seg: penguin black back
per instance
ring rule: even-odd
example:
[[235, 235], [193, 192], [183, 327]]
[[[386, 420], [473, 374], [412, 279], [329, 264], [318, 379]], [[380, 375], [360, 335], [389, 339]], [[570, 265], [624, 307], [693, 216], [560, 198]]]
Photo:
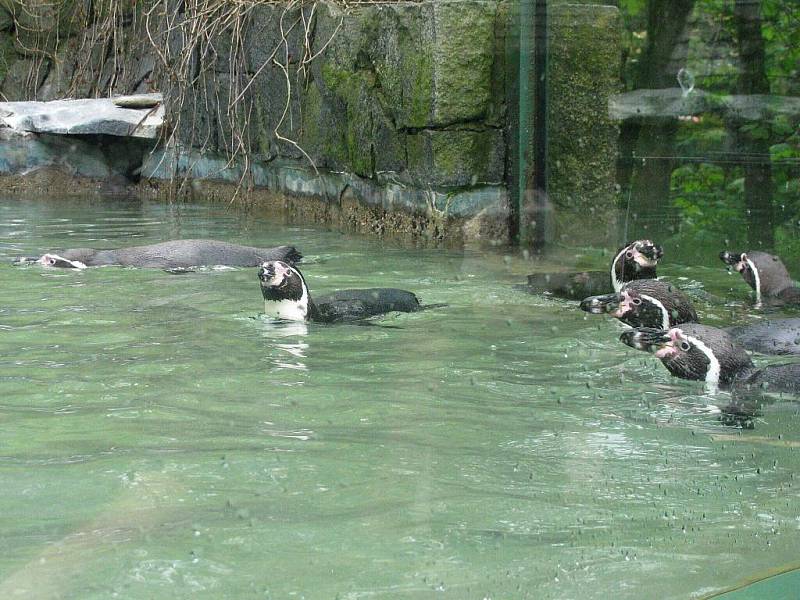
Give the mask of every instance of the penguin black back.
[[395, 288], [380, 288], [341, 290], [312, 299], [302, 273], [296, 268], [282, 261], [266, 261], [259, 268], [258, 275], [265, 304], [265, 314], [282, 319], [329, 323], [359, 320], [391, 312], [414, 312], [423, 309], [415, 295], [411, 292]]
[[636, 240], [621, 247], [612, 258], [609, 271], [583, 271], [575, 273], [562, 272], [550, 273], [535, 273], [527, 276], [527, 284], [518, 286], [517, 289], [533, 294], [547, 293], [567, 299], [580, 300], [591, 295], [618, 291], [625, 282], [643, 279], [651, 279], [656, 277], [656, 266], [663, 254], [663, 249], [649, 240]]

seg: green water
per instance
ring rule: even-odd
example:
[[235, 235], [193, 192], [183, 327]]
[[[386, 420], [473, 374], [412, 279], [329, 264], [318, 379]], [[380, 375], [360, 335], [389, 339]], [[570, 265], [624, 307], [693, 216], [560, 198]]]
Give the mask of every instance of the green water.
[[[56, 202], [6, 200], [0, 201], [0, 527], [0, 597], [92, 599], [229, 598], [453, 598], [698, 598], [796, 563], [800, 557], [800, 501], [794, 475], [800, 466], [800, 419], [792, 402], [769, 406], [750, 431], [723, 426], [707, 406], [725, 404], [727, 395], [671, 378], [655, 359], [618, 343], [619, 323], [581, 313], [573, 303], [522, 294], [510, 287], [540, 265], [504, 252], [422, 250], [316, 229], [285, 226], [220, 208], [117, 201]], [[199, 272], [178, 276], [155, 270], [99, 268], [78, 272], [9, 266], [7, 259], [63, 246], [115, 247], [178, 237], [209, 237], [262, 246], [292, 242], [307, 255], [304, 271], [313, 293], [348, 287], [393, 285], [416, 291], [424, 303], [448, 303], [446, 308], [379, 319], [373, 326], [284, 324], [259, 317], [262, 305], [255, 269]], [[708, 321], [721, 322], [747, 309], [744, 284], [715, 265], [689, 268], [667, 260], [662, 273], [720, 299], [697, 307]], [[601, 264], [606, 259], [593, 254], [571, 260]]]

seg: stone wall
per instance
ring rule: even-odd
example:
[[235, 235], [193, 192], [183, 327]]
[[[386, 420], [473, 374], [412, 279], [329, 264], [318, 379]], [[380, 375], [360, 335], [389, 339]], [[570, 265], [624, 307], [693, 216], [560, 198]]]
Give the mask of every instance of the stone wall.
[[551, 227], [553, 239], [574, 238], [576, 230], [581, 231], [581, 243], [597, 244], [615, 236], [617, 223], [616, 196], [616, 169], [619, 123], [610, 115], [609, 104], [620, 91], [621, 20], [618, 8], [604, 5], [563, 3], [552, 6], [549, 21], [550, 25], [548, 107], [548, 194], [557, 211]]
[[[506, 58], [514, 49], [508, 39], [518, 27], [512, 0], [441, 0], [343, 5], [325, 1], [289, 9], [287, 4], [254, 1], [232, 24], [199, 41], [187, 35], [190, 16], [181, 12], [182, 1], [170, 0], [145, 23], [141, 2], [99, 3], [115, 7], [111, 14], [97, 14], [99, 4], [86, 0], [25, 0], [25, 9], [12, 0], [0, 0], [1, 90], [8, 100], [85, 97], [163, 91], [173, 135], [148, 158], [139, 173], [156, 181], [178, 176], [250, 185], [332, 206], [357, 203], [369, 208], [377, 220], [401, 211], [431, 225], [416, 228], [433, 237], [504, 242], [508, 239], [513, 160], [508, 80], [519, 75]], [[615, 9], [555, 6], [551, 43], [553, 49], [551, 123], [553, 146], [550, 180], [554, 205], [566, 217], [595, 209], [599, 215], [613, 204], [614, 126], [601, 116], [617, 64]], [[113, 24], [117, 29], [113, 39], [102, 35]]]

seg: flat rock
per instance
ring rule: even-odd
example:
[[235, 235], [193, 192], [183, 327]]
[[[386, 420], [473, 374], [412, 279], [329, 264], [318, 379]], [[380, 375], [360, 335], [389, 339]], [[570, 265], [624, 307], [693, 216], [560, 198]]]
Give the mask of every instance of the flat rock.
[[157, 138], [164, 119], [164, 108], [161, 94], [143, 94], [116, 98], [98, 99], [57, 100], [48, 102], [29, 101], [0, 103], [0, 124], [18, 131], [67, 135], [86, 134], [100, 134], [127, 137], [148, 138], [153, 139]]

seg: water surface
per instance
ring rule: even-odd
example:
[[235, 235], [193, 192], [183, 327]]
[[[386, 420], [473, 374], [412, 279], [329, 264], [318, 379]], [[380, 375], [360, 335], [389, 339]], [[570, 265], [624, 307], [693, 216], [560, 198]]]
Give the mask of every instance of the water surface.
[[[574, 303], [520, 293], [511, 287], [534, 269], [605, 263], [601, 252], [563, 252], [541, 264], [511, 252], [423, 250], [319, 229], [288, 226], [218, 207], [116, 200], [54, 201], [0, 200], [0, 487], [0, 597], [97, 599], [226, 598], [697, 598], [790, 565], [800, 553], [800, 505], [795, 479], [800, 463], [798, 409], [791, 401], [767, 407], [751, 431], [726, 427], [710, 407], [725, 404], [728, 395], [672, 378], [655, 359], [618, 343], [621, 324], [579, 312]], [[255, 269], [207, 270], [176, 276], [161, 271], [107, 267], [78, 272], [8, 265], [9, 258], [61, 247], [117, 247], [181, 237], [209, 237], [260, 246], [295, 243], [307, 257], [303, 269], [313, 293], [348, 287], [396, 286], [416, 291], [424, 303], [448, 303], [446, 308], [387, 317], [362, 326], [279, 323], [265, 319]], [[718, 266], [687, 266], [668, 262], [664, 274], [698, 294], [701, 317], [714, 324], [751, 317], [745, 286]], [[719, 248], [700, 248], [697, 254], [715, 256]]]

